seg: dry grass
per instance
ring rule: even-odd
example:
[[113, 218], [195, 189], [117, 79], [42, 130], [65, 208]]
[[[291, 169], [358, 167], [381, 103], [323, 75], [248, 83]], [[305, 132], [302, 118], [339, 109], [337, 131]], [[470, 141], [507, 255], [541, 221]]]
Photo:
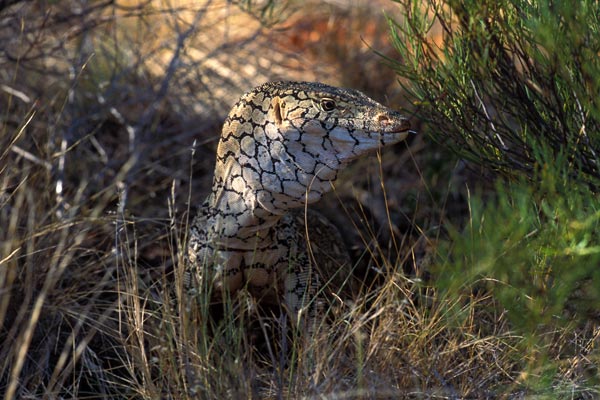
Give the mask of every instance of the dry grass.
[[[210, 100], [217, 96], [205, 84], [206, 61], [241, 44], [252, 54], [252, 38], [260, 44], [274, 32], [259, 26], [209, 51], [201, 46], [203, 63], [192, 57], [191, 44], [207, 38], [200, 13], [191, 13], [193, 20], [177, 25], [177, 14], [167, 1], [155, 10], [145, 6], [91, 11], [79, 20], [57, 5], [49, 10], [19, 3], [2, 11], [2, 29], [38, 50], [11, 54], [19, 39], [2, 54], [0, 100], [0, 391], [7, 398], [153, 399], [290, 398], [374, 399], [401, 398], [523, 398], [531, 389], [531, 374], [541, 373], [536, 344], [514, 333], [491, 291], [464, 290], [457, 295], [438, 288], [430, 267], [443, 261], [436, 250], [448, 219], [468, 221], [466, 195], [461, 187], [473, 177], [446, 159], [448, 155], [419, 138], [352, 167], [323, 205], [345, 210], [335, 216], [355, 224], [350, 234], [358, 269], [368, 277], [366, 288], [358, 299], [336, 298], [327, 323], [313, 338], [297, 337], [281, 316], [258, 311], [252, 299], [243, 295], [226, 305], [225, 316], [217, 320], [202, 295], [192, 299], [182, 289], [183, 259], [187, 222], [210, 185], [215, 139], [224, 105]], [[594, 372], [600, 329], [592, 322], [576, 330], [569, 326], [546, 333], [547, 354], [555, 370], [556, 393], [565, 398], [591, 398], [598, 393], [584, 386], [586, 376]], [[164, 42], [137, 47], [126, 40], [126, 30], [113, 29], [124, 20], [147, 40], [147, 21], [165, 17]], [[376, 92], [385, 88], [372, 63], [353, 86]], [[222, 75], [222, 80], [243, 91], [252, 77], [234, 81]], [[371, 14], [330, 8], [335, 18]], [[55, 36], [37, 42], [34, 34], [54, 28]], [[339, 56], [353, 54], [358, 66], [365, 53], [343, 50]], [[207, 1], [211, 11], [227, 17], [227, 10]], [[8, 15], [22, 18], [22, 28], [7, 22]], [[335, 33], [325, 40], [328, 49], [334, 48]], [[86, 40], [93, 41], [94, 51], [87, 53]], [[118, 33], [122, 42], [108, 41]], [[323, 35], [323, 25], [317, 24], [318, 35]]]

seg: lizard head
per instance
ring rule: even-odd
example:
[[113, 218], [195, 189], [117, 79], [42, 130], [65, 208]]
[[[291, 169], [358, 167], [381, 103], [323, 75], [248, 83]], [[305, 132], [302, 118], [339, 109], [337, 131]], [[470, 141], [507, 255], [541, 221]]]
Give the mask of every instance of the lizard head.
[[[325, 180], [334, 180], [336, 175], [327, 169], [337, 170], [350, 161], [375, 149], [404, 140], [409, 133], [410, 125], [409, 121], [399, 113], [384, 106], [356, 90], [338, 88], [318, 83], [308, 83], [302, 82], [284, 86], [272, 99], [271, 116], [286, 145], [287, 153], [299, 162], [305, 171]], [[322, 164], [324, 168], [320, 173], [318, 163]]]
[[229, 153], [241, 169], [239, 182], [249, 186], [247, 190], [257, 194], [257, 201], [268, 211], [282, 211], [316, 201], [331, 188], [331, 182], [337, 178], [338, 171], [349, 162], [373, 150], [402, 141], [410, 134], [410, 122], [399, 113], [384, 106], [356, 90], [333, 87], [321, 83], [301, 82], [271, 82], [263, 85], [246, 94], [232, 110], [224, 126], [220, 144], [219, 155]]

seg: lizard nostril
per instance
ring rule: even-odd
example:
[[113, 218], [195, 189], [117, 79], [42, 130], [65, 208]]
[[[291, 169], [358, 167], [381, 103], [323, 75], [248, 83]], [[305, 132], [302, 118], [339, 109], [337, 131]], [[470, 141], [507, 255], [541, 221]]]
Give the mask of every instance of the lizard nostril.
[[410, 122], [406, 119], [400, 116], [396, 117], [396, 114], [380, 113], [375, 116], [376, 123], [379, 124], [379, 127], [387, 132], [393, 132], [397, 133], [407, 131], [410, 127]]
[[379, 114], [376, 118], [378, 122], [383, 123], [387, 123], [391, 120], [390, 119], [387, 115], [383, 114]]

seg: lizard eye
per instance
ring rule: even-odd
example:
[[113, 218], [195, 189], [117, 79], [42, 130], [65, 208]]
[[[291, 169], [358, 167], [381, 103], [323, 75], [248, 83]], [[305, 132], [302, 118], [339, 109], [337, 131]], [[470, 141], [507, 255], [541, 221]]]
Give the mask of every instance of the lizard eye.
[[324, 111], [331, 111], [335, 109], [336, 108], [336, 104], [334, 100], [329, 98], [323, 98], [320, 103], [321, 107]]

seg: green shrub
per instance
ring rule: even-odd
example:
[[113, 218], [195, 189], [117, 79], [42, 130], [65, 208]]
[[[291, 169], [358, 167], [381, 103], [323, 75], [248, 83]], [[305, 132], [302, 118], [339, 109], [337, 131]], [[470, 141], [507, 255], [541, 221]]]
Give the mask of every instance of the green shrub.
[[533, 189], [530, 185], [521, 181], [504, 186], [498, 184], [497, 197], [485, 201], [476, 195], [470, 199], [471, 216], [464, 231], [452, 230], [450, 234], [452, 246], [445, 251], [447, 258], [438, 272], [449, 289], [471, 289], [482, 284], [493, 291], [505, 309], [509, 318], [521, 333], [534, 332], [540, 326], [566, 323], [568, 314], [575, 311], [577, 316], [587, 318], [598, 311], [600, 292], [588, 289], [600, 287], [600, 239], [597, 233], [600, 228], [600, 200], [587, 189], [575, 186], [567, 180], [555, 180], [555, 171], [542, 178], [541, 187]]
[[394, 43], [402, 58], [401, 62], [391, 62], [399, 75], [407, 80], [406, 89], [415, 99], [417, 116], [429, 122], [435, 139], [457, 150], [463, 157], [509, 174], [520, 171], [531, 177], [539, 161], [537, 151], [541, 146], [562, 154], [568, 159], [570, 176], [597, 187], [600, 174], [598, 166], [600, 115], [600, 57], [600, 9], [595, 1], [564, 2], [508, 0], [496, 1], [431, 1], [424, 7], [420, 1], [398, 0], [404, 7], [404, 19], [389, 19]]
[[[509, 321], [512, 332], [522, 338], [512, 356], [519, 356], [525, 385], [538, 393], [551, 391], [564, 384], [571, 390], [598, 394], [600, 386], [598, 375], [600, 356], [597, 346], [600, 318], [600, 268], [600, 239], [597, 233], [600, 228], [600, 200], [587, 188], [583, 188], [564, 179], [555, 179], [562, 174], [548, 167], [542, 171], [539, 178], [540, 186], [533, 188], [529, 182], [522, 180], [512, 183], [500, 182], [497, 186], [497, 196], [483, 201], [483, 196], [472, 196], [469, 201], [471, 217], [464, 229], [450, 229], [450, 238], [439, 250], [441, 260], [435, 269], [436, 285], [444, 297], [464, 299], [491, 295], [495, 301], [485, 306], [496, 309], [497, 323], [505, 319]], [[450, 325], [464, 313], [464, 302], [449, 303], [461, 309], [449, 310]], [[567, 366], [576, 364], [569, 377], [564, 376]], [[481, 322], [481, 329], [485, 331], [492, 329]]]
[[[438, 248], [438, 263], [432, 270], [440, 296], [458, 300], [448, 314], [448, 326], [461, 323], [482, 296], [493, 300], [482, 304], [496, 314], [495, 325], [507, 319], [512, 332], [521, 339], [515, 349], [515, 384], [550, 398], [594, 398], [600, 393], [598, 337], [600, 330], [600, 240], [597, 233], [600, 227], [600, 199], [597, 194], [600, 178], [597, 155], [600, 150], [600, 58], [600, 9], [594, 1], [565, 2], [504, 0], [500, 1], [431, 1], [425, 7], [421, 2], [401, 0], [403, 19], [389, 19], [394, 42], [402, 61], [388, 60], [398, 73], [406, 90], [414, 99], [414, 115], [426, 122], [430, 137], [453, 149], [462, 157], [499, 174], [493, 191], [469, 188], [469, 215], [465, 222], [456, 218], [446, 227], [450, 235]], [[494, 331], [481, 320], [481, 331]]]

